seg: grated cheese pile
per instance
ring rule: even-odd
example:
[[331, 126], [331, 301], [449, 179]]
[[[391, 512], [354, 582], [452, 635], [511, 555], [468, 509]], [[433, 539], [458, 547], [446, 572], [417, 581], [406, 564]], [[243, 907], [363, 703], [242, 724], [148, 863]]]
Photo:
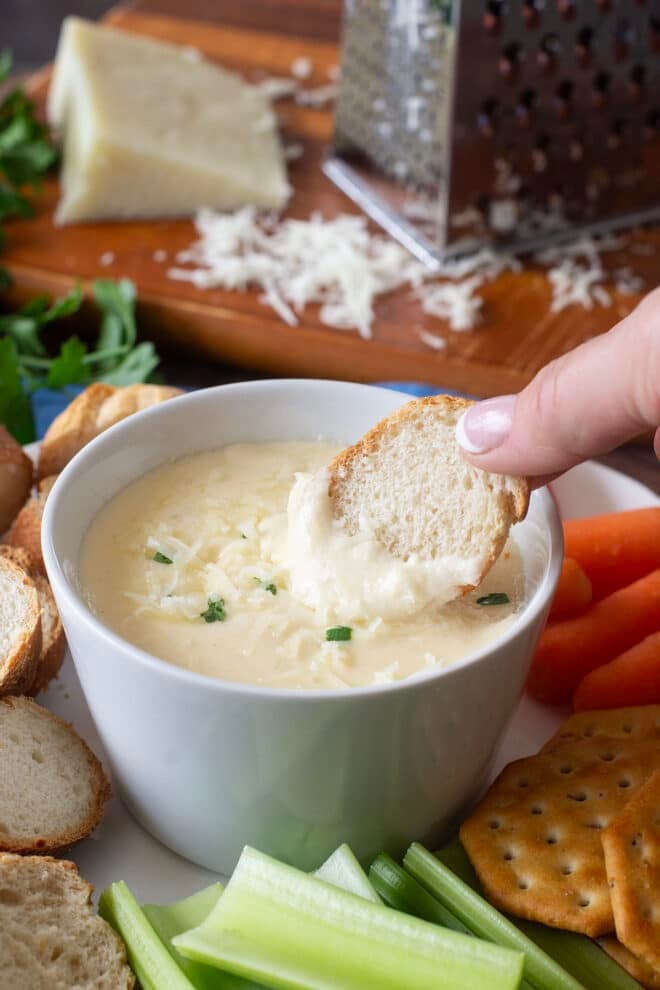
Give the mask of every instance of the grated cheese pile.
[[[271, 307], [288, 325], [296, 326], [307, 304], [318, 304], [320, 322], [338, 329], [356, 329], [363, 338], [371, 338], [375, 302], [380, 295], [408, 285], [413, 290], [425, 314], [445, 320], [453, 332], [466, 332], [478, 325], [483, 304], [480, 288], [506, 271], [519, 272], [523, 265], [515, 256], [485, 248], [467, 257], [443, 262], [431, 271], [391, 238], [369, 232], [366, 216], [342, 214], [329, 220], [316, 213], [306, 220], [284, 219], [248, 207], [228, 214], [202, 209], [195, 219], [199, 240], [176, 256], [177, 265], [167, 271], [170, 278], [191, 283], [200, 289], [217, 288], [242, 291], [252, 287], [261, 289], [260, 302]], [[620, 249], [624, 243], [620, 238], [583, 236], [572, 243], [550, 247], [536, 254], [534, 260], [545, 267], [552, 292], [551, 312], [557, 313], [574, 304], [591, 310], [595, 305], [610, 306], [612, 299], [604, 284], [611, 280], [619, 293], [635, 293], [644, 287], [642, 281], [626, 266], [609, 275], [602, 264], [601, 253]], [[431, 349], [440, 350], [446, 342], [423, 330], [427, 337], [419, 336]]]
[[209, 209], [200, 210], [195, 224], [201, 238], [187, 250], [177, 254], [177, 262], [194, 265], [192, 269], [177, 267], [168, 270], [169, 278], [187, 281], [200, 288], [218, 287], [242, 290], [254, 285], [262, 289], [261, 302], [271, 306], [289, 325], [296, 325], [300, 314], [309, 303], [320, 304], [320, 321], [338, 329], [357, 329], [362, 337], [369, 339], [374, 315], [374, 301], [380, 295], [404, 285], [418, 286], [429, 274], [427, 269], [390, 237], [370, 234], [365, 216], [341, 215], [326, 221], [317, 213], [307, 220], [288, 219], [279, 221], [273, 216], [258, 215], [250, 206], [232, 214], [221, 214]]

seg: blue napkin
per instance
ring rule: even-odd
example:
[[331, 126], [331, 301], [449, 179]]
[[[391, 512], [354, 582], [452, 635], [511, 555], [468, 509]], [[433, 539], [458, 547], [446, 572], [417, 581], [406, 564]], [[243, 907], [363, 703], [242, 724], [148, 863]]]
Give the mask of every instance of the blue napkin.
[[[71, 385], [58, 390], [43, 388], [37, 389], [32, 395], [32, 406], [35, 424], [37, 439], [41, 439], [52, 421], [70, 402], [73, 398], [83, 390], [82, 386]], [[449, 389], [440, 389], [424, 383], [402, 382], [381, 382], [380, 385], [418, 397], [442, 393], [459, 396], [463, 394]]]

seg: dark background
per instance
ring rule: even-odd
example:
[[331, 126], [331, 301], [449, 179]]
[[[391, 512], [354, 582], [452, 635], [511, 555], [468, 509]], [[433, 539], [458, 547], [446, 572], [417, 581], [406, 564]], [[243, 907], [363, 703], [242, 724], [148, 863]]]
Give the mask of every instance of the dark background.
[[53, 56], [62, 19], [68, 14], [76, 14], [95, 19], [112, 5], [110, 0], [0, 0], [0, 48], [7, 48], [14, 53], [14, 71], [22, 73], [38, 67]]

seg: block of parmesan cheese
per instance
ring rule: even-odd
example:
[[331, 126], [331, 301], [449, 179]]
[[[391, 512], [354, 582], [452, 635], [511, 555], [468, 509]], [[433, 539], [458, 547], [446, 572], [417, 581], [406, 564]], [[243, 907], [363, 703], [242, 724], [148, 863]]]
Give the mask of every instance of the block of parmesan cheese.
[[248, 204], [261, 208], [283, 207], [290, 193], [274, 114], [265, 96], [238, 76], [205, 60], [196, 50], [158, 41], [69, 16], [63, 24], [48, 101], [49, 122], [63, 137], [62, 196], [56, 212], [56, 222], [61, 224], [89, 220], [187, 216], [203, 205], [230, 210]]

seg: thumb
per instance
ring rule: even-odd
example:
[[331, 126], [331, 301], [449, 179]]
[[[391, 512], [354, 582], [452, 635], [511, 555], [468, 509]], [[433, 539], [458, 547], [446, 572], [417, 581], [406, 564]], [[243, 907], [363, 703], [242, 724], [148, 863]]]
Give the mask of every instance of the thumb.
[[[544, 367], [521, 393], [478, 402], [466, 412], [458, 424], [457, 439], [467, 459], [476, 466], [490, 471], [545, 478], [557, 474], [588, 458], [604, 453], [645, 431], [657, 428], [660, 423], [660, 290], [656, 290], [642, 301], [636, 309], [609, 332], [598, 336]], [[658, 428], [655, 438], [655, 452], [660, 459], [660, 432]]]

